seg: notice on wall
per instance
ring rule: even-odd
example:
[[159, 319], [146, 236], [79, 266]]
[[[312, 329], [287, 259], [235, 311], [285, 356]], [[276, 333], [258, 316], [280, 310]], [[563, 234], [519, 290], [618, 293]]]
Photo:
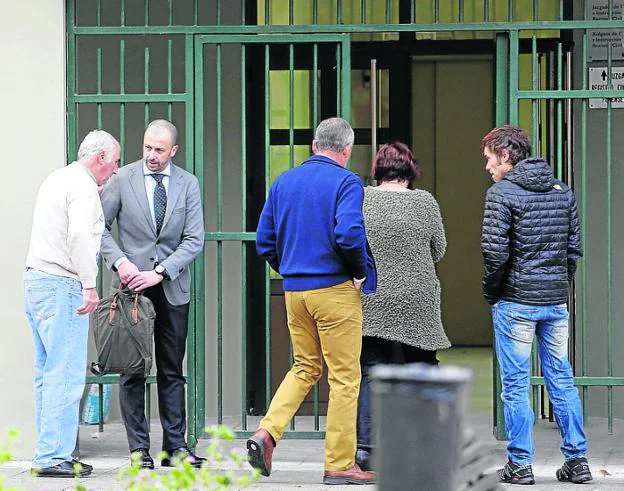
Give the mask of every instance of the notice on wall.
[[[606, 67], [590, 67], [588, 79], [589, 90], [609, 90], [608, 68]], [[624, 67], [611, 67], [611, 81], [612, 89], [622, 91], [622, 97], [612, 98], [611, 108], [624, 108]], [[607, 104], [608, 99], [604, 98], [589, 98], [589, 107], [592, 109], [605, 109], [609, 106]]]
[[[624, 61], [624, 29], [615, 29], [611, 30], [588, 30], [588, 47], [587, 51], [588, 61], [600, 61], [607, 60], [608, 56], [608, 45], [611, 44], [611, 52], [612, 60], [616, 61], [620, 60]], [[589, 0], [589, 20], [609, 20], [609, 11], [608, 0]], [[612, 0], [612, 20], [623, 20], [624, 0]]]

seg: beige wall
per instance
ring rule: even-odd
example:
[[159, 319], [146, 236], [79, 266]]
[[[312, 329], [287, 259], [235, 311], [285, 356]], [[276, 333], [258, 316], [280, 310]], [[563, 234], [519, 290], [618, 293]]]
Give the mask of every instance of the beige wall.
[[32, 370], [33, 352], [30, 328], [24, 319], [21, 280], [29, 238], [33, 204], [39, 184], [50, 171], [64, 165], [65, 143], [64, 0], [22, 0], [18, 2], [3, 2], [0, 20], [0, 103], [2, 114], [0, 125], [3, 142], [2, 192], [0, 196], [0, 221], [3, 230], [0, 242], [1, 278], [0, 287], [0, 441], [4, 440], [7, 428], [17, 428], [21, 435], [21, 442], [14, 452], [15, 458], [31, 458], [35, 439]]

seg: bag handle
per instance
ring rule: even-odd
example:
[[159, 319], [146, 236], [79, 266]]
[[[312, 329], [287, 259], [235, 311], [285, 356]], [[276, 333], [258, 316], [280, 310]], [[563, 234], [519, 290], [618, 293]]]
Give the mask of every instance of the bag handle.
[[[118, 299], [119, 294], [122, 293], [123, 288], [123, 284], [121, 282], [117, 291], [114, 295], [110, 306], [109, 313], [109, 324], [112, 324], [114, 319], [116, 315]], [[131, 313], [132, 319], [136, 325], [138, 321], [138, 300], [140, 293], [134, 293], [133, 307]]]

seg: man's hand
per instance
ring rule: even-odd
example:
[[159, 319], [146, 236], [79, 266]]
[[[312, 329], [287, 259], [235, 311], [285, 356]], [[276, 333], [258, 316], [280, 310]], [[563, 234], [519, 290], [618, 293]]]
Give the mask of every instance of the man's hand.
[[137, 291], [141, 291], [145, 289], [155, 285], [163, 281], [163, 277], [152, 270], [150, 271], [146, 271], [138, 272], [132, 277], [127, 285], [133, 290]]
[[79, 315], [89, 314], [95, 311], [99, 302], [99, 297], [96, 288], [90, 288], [88, 289], [83, 289], [83, 303], [75, 312]]
[[361, 291], [362, 286], [366, 278], [359, 279], [353, 278], [353, 283], [356, 289], [356, 290]]
[[128, 285], [135, 276], [140, 273], [138, 268], [135, 264], [128, 260], [124, 260], [118, 267], [118, 273], [122, 284]]

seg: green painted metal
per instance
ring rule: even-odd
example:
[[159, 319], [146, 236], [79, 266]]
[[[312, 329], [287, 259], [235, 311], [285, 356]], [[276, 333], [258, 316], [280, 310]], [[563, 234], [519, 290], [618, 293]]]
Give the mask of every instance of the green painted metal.
[[[607, 325], [607, 373], [609, 377], [613, 377], [613, 268], [613, 223], [612, 214], [613, 204], [612, 151], [612, 102], [610, 98], [607, 102], [606, 154], [607, 174], [607, 194], [606, 198], [607, 212]], [[613, 433], [613, 388], [607, 385], [607, 403], [608, 425], [609, 433]], [[612, 44], [608, 42], [607, 69], [607, 80], [609, 88], [613, 88], [612, 81]], [[612, 3], [610, 1], [608, 4], [610, 18], [612, 13]]]
[[[581, 109], [581, 182], [580, 186], [581, 192], [581, 205], [580, 210], [581, 236], [582, 242], [586, 248], [587, 240], [587, 131], [587, 120], [588, 100], [583, 98]], [[587, 256], [585, 253], [581, 259], [581, 355], [581, 376], [586, 376], [588, 372], [587, 328]], [[582, 89], [587, 90], [587, 33], [584, 31], [582, 39]], [[584, 419], [586, 419], [588, 414], [588, 389], [584, 386], [581, 391]]]
[[[247, 125], [246, 110], [246, 45], [241, 46], [241, 189], [245, 189], [247, 185], [247, 168], [246, 129]], [[247, 331], [245, 322], [241, 322], [241, 347], [242, 351], [241, 356], [242, 361], [241, 386], [241, 411], [242, 419], [241, 424], [243, 432], [247, 430], [247, 365]], [[247, 319], [247, 246], [245, 242], [241, 242], [241, 270], [242, 274], [241, 287], [241, 319]], [[241, 195], [241, 228], [243, 231], [247, 229], [247, 193], [243, 192]]]

